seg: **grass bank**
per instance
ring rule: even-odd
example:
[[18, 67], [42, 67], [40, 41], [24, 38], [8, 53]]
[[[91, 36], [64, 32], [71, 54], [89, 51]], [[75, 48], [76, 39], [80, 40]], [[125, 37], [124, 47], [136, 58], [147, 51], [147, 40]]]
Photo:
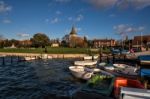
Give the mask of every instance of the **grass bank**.
[[[57, 48], [49, 48], [51, 47], [47, 48], [47, 53], [52, 54], [98, 54], [99, 53], [97, 49], [97, 51], [90, 51], [89, 48], [61, 48], [63, 47]], [[4, 52], [17, 53], [44, 53], [45, 49], [43, 48], [9, 48], [5, 49], [0, 49], [0, 52]], [[107, 49], [103, 50], [102, 51], [102, 52], [109, 53], [109, 50]]]

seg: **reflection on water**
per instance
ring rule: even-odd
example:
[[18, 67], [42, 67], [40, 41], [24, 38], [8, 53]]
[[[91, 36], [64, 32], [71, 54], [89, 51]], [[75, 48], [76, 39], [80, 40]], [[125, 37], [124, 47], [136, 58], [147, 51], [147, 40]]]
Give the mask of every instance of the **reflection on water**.
[[82, 85], [82, 83], [73, 78], [68, 69], [69, 66], [73, 64], [74, 60], [72, 59], [67, 60], [59, 59], [55, 59], [51, 60], [37, 60], [25, 62], [15, 63], [14, 62], [11, 66], [10, 63], [7, 63], [7, 65], [0, 65], [0, 99], [6, 99], [4, 98], [11, 99], [36, 99], [43, 99], [43, 98], [51, 96], [56, 97], [60, 96], [63, 97], [69, 96]]

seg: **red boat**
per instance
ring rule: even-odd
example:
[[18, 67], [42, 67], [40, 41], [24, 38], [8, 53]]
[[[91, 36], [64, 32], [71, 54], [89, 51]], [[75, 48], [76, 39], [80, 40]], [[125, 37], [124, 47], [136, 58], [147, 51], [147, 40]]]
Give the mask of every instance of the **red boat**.
[[114, 84], [114, 92], [115, 98], [119, 98], [120, 92], [121, 87], [126, 87], [135, 88], [139, 88], [144, 89], [144, 85], [142, 85], [140, 81], [136, 80], [130, 79], [119, 77], [117, 77]]

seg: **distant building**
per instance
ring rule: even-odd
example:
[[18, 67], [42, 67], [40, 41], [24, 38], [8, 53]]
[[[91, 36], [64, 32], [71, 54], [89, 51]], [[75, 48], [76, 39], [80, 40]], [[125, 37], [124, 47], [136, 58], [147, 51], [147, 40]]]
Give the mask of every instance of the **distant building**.
[[31, 40], [22, 40], [18, 42], [22, 45], [31, 45], [32, 44]]
[[52, 42], [51, 47], [59, 47], [59, 43], [53, 43]]
[[62, 38], [63, 44], [64, 42], [70, 47], [84, 47], [88, 45], [85, 43], [84, 38], [81, 37], [77, 35], [77, 33], [75, 27], [73, 26], [70, 33], [66, 35]]
[[71, 37], [77, 37], [77, 33], [75, 27], [73, 26], [71, 31], [69, 35], [69, 39]]
[[135, 36], [132, 42], [132, 46], [134, 47], [138, 47], [150, 44], [150, 35], [146, 35], [142, 36]]
[[102, 47], [106, 47], [115, 46], [116, 45], [116, 41], [113, 39], [97, 39], [93, 40], [94, 47], [97, 48]]
[[8, 48], [16, 48], [15, 44], [13, 43], [11, 47]]

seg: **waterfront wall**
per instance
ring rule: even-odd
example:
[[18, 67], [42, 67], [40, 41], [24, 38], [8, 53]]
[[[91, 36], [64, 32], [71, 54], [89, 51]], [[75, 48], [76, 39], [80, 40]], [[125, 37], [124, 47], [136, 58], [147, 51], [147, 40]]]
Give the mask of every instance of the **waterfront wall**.
[[0, 56], [16, 56], [29, 57], [41, 57], [45, 56], [43, 57], [56, 58], [84, 58], [82, 57], [87, 56], [87, 54], [46, 54], [42, 53], [44, 54], [34, 53], [12, 53], [0, 52]]

